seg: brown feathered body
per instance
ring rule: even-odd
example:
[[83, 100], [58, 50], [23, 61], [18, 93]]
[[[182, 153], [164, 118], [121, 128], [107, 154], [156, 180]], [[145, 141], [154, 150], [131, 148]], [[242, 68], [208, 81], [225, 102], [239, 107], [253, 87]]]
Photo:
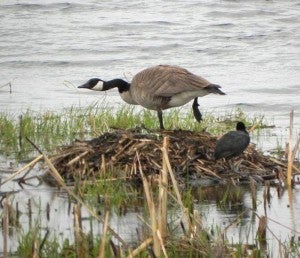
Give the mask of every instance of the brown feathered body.
[[180, 106], [185, 104], [197, 97], [201, 97], [211, 93], [214, 93], [224, 95], [224, 93], [219, 90], [220, 86], [211, 83], [205, 79], [192, 73], [185, 69], [177, 66], [163, 65], [159, 65], [145, 69], [135, 75], [132, 80], [129, 91], [123, 92], [121, 96], [125, 102], [132, 104], [137, 104], [149, 109], [156, 110], [163, 110], [168, 108]]
[[196, 75], [181, 67], [168, 65], [159, 65], [142, 70], [134, 76], [131, 83], [129, 83], [121, 79], [115, 79], [108, 81], [104, 81], [98, 78], [93, 78], [77, 88], [84, 88], [99, 91], [106, 91], [111, 89], [117, 87], [120, 95], [123, 100], [129, 104], [140, 105], [148, 109], [156, 110], [159, 118], [160, 128], [164, 129], [162, 114], [162, 110], [183, 105], [194, 99], [193, 105], [192, 106], [195, 119], [199, 122], [202, 120], [202, 115], [198, 107], [197, 98], [212, 93], [223, 95], [226, 94], [220, 90], [220, 86], [212, 83], [201, 77]]

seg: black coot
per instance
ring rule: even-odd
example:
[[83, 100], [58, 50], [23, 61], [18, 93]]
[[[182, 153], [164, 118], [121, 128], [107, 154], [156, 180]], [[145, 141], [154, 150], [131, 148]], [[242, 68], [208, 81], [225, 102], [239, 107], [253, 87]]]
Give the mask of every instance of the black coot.
[[214, 156], [216, 160], [223, 158], [225, 158], [229, 159], [235, 156], [239, 155], [246, 149], [250, 142], [250, 139], [249, 134], [246, 130], [245, 126], [243, 122], [238, 122], [236, 126], [236, 131], [231, 131], [222, 136], [217, 142], [215, 151]]

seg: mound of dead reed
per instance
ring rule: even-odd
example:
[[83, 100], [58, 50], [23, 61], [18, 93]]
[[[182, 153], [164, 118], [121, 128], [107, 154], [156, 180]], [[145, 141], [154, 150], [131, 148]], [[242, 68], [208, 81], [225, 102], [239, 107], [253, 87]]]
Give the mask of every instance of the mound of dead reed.
[[122, 177], [130, 179], [140, 179], [140, 174], [137, 170], [139, 163], [146, 175], [157, 175], [162, 168], [162, 152], [161, 150], [164, 136], [169, 138], [169, 144], [168, 155], [173, 170], [178, 180], [182, 182], [187, 180], [191, 182], [211, 182], [226, 183], [227, 180], [238, 182], [249, 182], [250, 178], [258, 182], [276, 179], [282, 180], [287, 169], [287, 163], [273, 157], [264, 155], [256, 149], [254, 144], [250, 144], [243, 154], [229, 161], [223, 160], [215, 161], [213, 155], [217, 139], [218, 138], [206, 132], [202, 133], [182, 130], [162, 131], [146, 131], [140, 128], [133, 129], [116, 129], [103, 134], [98, 137], [91, 140], [81, 141], [75, 141], [67, 146], [60, 147], [55, 154], [51, 156], [51, 161], [64, 179], [68, 182], [73, 181], [77, 178], [84, 179], [97, 179], [104, 174], [108, 174], [112, 177]]

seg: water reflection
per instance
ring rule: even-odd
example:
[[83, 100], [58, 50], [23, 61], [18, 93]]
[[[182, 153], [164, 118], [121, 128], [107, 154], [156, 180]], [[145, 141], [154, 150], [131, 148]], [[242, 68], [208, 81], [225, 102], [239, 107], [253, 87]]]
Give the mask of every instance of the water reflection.
[[[257, 244], [256, 237], [259, 219], [265, 215], [267, 219], [267, 236], [268, 250], [275, 253], [279, 248], [278, 238], [283, 242], [290, 241], [293, 236], [296, 240], [300, 235], [300, 221], [296, 218], [300, 217], [300, 188], [298, 184], [290, 192], [281, 187], [275, 187], [259, 186], [251, 191], [248, 186], [217, 186], [192, 188], [191, 193], [193, 197], [191, 209], [198, 210], [205, 227], [209, 232], [223, 231], [231, 243], [238, 243]], [[38, 180], [33, 179], [31, 183], [37, 186], [31, 187], [25, 184], [23, 189], [14, 181], [1, 186], [1, 192], [8, 196], [12, 207], [17, 211], [20, 228], [15, 227], [10, 235], [9, 247], [12, 252], [18, 248], [18, 234], [28, 232], [32, 227], [38, 226], [44, 235], [47, 230], [62, 240], [68, 238], [72, 242], [74, 238], [74, 226], [73, 209], [74, 203], [69, 200], [67, 195], [64, 191], [42, 184], [40, 185]], [[139, 232], [143, 231], [143, 223], [139, 218], [144, 212], [145, 205], [141, 204], [137, 209], [123, 209], [122, 212], [114, 213], [110, 216], [110, 225], [126, 242], [131, 243], [137, 242]], [[82, 208], [82, 219], [83, 230], [87, 233], [91, 231], [97, 236], [101, 235], [102, 225], [90, 217], [88, 211]], [[169, 208], [169, 219], [180, 218], [177, 208]], [[99, 211], [104, 212], [105, 204], [99, 204]], [[0, 239], [0, 246], [3, 241], [1, 234]], [[180, 229], [177, 234], [183, 234]]]
[[[255, 206], [253, 202], [253, 195], [248, 187], [212, 187], [207, 191], [199, 188], [194, 190], [195, 195], [197, 200], [203, 200], [207, 205], [200, 201], [197, 207], [201, 212], [204, 208], [203, 216], [206, 225], [216, 225], [226, 232], [226, 234], [230, 241], [234, 243], [242, 243], [257, 244], [252, 240], [256, 238], [259, 220], [262, 216], [266, 216], [267, 220], [267, 231], [268, 249], [274, 256], [279, 247], [279, 238], [283, 243], [291, 240], [291, 238], [300, 236], [300, 221], [296, 219], [300, 214], [300, 204], [299, 200], [300, 188], [298, 184], [290, 193], [282, 187], [269, 187], [260, 186], [255, 193], [257, 199]], [[230, 190], [233, 199], [228, 192], [228, 200], [224, 201], [224, 194]]]

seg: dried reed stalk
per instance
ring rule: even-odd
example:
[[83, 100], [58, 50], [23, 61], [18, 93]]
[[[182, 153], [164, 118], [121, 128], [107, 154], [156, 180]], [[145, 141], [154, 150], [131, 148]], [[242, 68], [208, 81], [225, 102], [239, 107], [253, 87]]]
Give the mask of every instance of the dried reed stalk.
[[293, 120], [294, 114], [293, 109], [290, 113], [290, 122], [289, 135], [288, 152], [288, 160], [287, 177], [287, 185], [290, 186], [292, 185], [292, 171], [293, 161], [292, 157], [293, 153], [292, 147], [293, 133]]
[[[158, 219], [158, 227], [162, 238], [164, 239], [167, 235], [167, 200], [168, 180], [168, 173], [167, 168], [166, 161], [167, 160], [163, 159], [162, 163], [162, 169], [160, 174], [159, 187], [159, 198]], [[169, 137], [164, 137], [162, 151], [168, 153], [169, 141]]]
[[190, 235], [192, 231], [192, 226], [188, 210], [184, 205], [182, 200], [180, 192], [178, 186], [177, 181], [175, 177], [170, 163], [168, 154], [164, 148], [163, 151], [163, 158], [165, 161], [168, 171], [170, 175], [173, 187], [176, 195], [177, 201], [179, 204], [182, 212], [182, 216], [184, 221], [187, 225], [188, 230], [188, 234]]
[[37, 258], [41, 257], [39, 255], [39, 240], [37, 239], [35, 239], [33, 245], [33, 251], [32, 258]]
[[159, 230], [157, 230], [156, 233], [160, 243], [161, 248], [165, 257], [168, 258], [168, 257], [165, 246], [164, 245], [162, 236]]
[[266, 237], [267, 221], [267, 217], [265, 216], [261, 216], [259, 219], [259, 224], [258, 229], [256, 235], [257, 233], [257, 237], [259, 242], [262, 249], [265, 249], [267, 241], [266, 243]]
[[192, 221], [192, 227], [193, 231], [191, 235], [191, 238], [193, 238], [197, 236], [197, 234], [201, 233], [201, 231], [205, 230], [203, 229], [203, 225], [201, 215], [199, 211], [199, 210], [194, 209], [196, 210], [193, 211], [193, 216], [191, 217]]
[[[293, 149], [292, 159], [295, 160], [295, 157], [298, 150], [299, 152], [300, 139], [300, 135], [299, 133], [297, 141]], [[295, 169], [296, 168], [293, 164], [293, 168]], [[298, 171], [299, 173], [299, 168]]]
[[211, 170], [199, 165], [197, 165], [197, 168], [201, 171], [202, 170], [208, 174], [208, 175], [212, 175], [212, 176], [221, 180], [222, 180], [222, 178], [212, 171]]
[[156, 214], [155, 205], [153, 199], [152, 192], [150, 191], [150, 187], [148, 182], [143, 172], [138, 153], [136, 153], [138, 163], [139, 167], [139, 171], [141, 175], [143, 184], [144, 190], [146, 197], [148, 207], [150, 218], [152, 235], [153, 239], [153, 250], [156, 257], [159, 257], [161, 254], [160, 242], [158, 237], [156, 233], [157, 229], [157, 225]]
[[7, 197], [5, 197], [2, 202], [3, 207], [2, 216], [2, 226], [3, 244], [3, 258], [8, 258], [8, 241], [9, 223], [9, 206]]
[[252, 209], [255, 210], [257, 209], [257, 199], [256, 192], [257, 194], [256, 184], [254, 179], [250, 177], [250, 187], [252, 202]]
[[268, 204], [270, 204], [271, 195], [270, 192], [270, 182], [266, 181], [265, 184], [263, 195], [263, 201], [264, 213], [267, 214], [267, 208]]
[[111, 158], [112, 161], [116, 161], [119, 156], [123, 153], [124, 153], [127, 148], [135, 142], [132, 140], [131, 140], [124, 146], [113, 156]]
[[103, 154], [101, 154], [101, 166], [100, 170], [104, 175], [106, 172], [106, 164], [105, 155]]
[[15, 177], [25, 170], [32, 167], [39, 161], [43, 158], [43, 155], [41, 155], [37, 157], [29, 163], [27, 164], [16, 172], [2, 182], [1, 181], [0, 186], [15, 178]]
[[79, 161], [82, 157], [86, 156], [89, 152], [88, 150], [84, 152], [74, 158], [67, 163], [66, 166], [68, 166], [68, 167]]
[[255, 130], [259, 125], [259, 123], [255, 123], [248, 131], [249, 133]]
[[293, 169], [299, 172], [300, 172], [298, 168], [293, 164], [296, 156], [296, 154], [299, 149], [300, 142], [300, 138], [299, 135], [294, 147], [292, 147], [293, 129], [293, 122], [294, 112], [293, 109], [290, 113], [290, 127], [289, 134], [288, 153], [288, 158], [287, 177], [287, 185], [290, 186], [292, 185], [292, 179]]
[[[284, 163], [279, 161], [280, 160], [273, 159], [275, 158], [270, 157], [269, 159], [271, 159], [269, 160], [283, 167], [286, 167], [286, 163], [285, 165]], [[293, 164], [293, 169], [300, 173], [300, 169], [294, 165]], [[297, 143], [295, 147], [295, 153], [296, 151], [296, 146], [299, 147], [300, 139], [299, 137]]]
[[152, 244], [153, 240], [153, 238], [152, 237], [147, 239], [141, 244], [126, 257], [128, 258], [132, 258], [136, 256], [137, 256], [151, 244]]
[[100, 258], [104, 258], [105, 256], [105, 249], [106, 237], [108, 224], [109, 216], [109, 212], [107, 211], [105, 215], [105, 217], [103, 227], [102, 237], [100, 246], [99, 250], [99, 254], [98, 257]]
[[76, 253], [77, 257], [85, 257], [86, 252], [87, 254], [87, 249], [85, 245], [84, 238], [82, 230], [82, 224], [81, 209], [80, 205], [76, 204], [75, 204], [73, 209], [74, 219], [74, 231], [75, 243]]
[[293, 219], [294, 217], [294, 201], [295, 203], [294, 196], [294, 189], [291, 188], [293, 187], [287, 187], [288, 197], [289, 205], [290, 209], [289, 209], [292, 216]]
[[[48, 166], [49, 166], [51, 175], [52, 175], [57, 182], [59, 186], [62, 186], [64, 188], [64, 186], [66, 186], [64, 180], [54, 166], [51, 162], [49, 158], [44, 154], [43, 153], [43, 157]], [[65, 188], [66, 188], [69, 194], [70, 190], [66, 187]]]

